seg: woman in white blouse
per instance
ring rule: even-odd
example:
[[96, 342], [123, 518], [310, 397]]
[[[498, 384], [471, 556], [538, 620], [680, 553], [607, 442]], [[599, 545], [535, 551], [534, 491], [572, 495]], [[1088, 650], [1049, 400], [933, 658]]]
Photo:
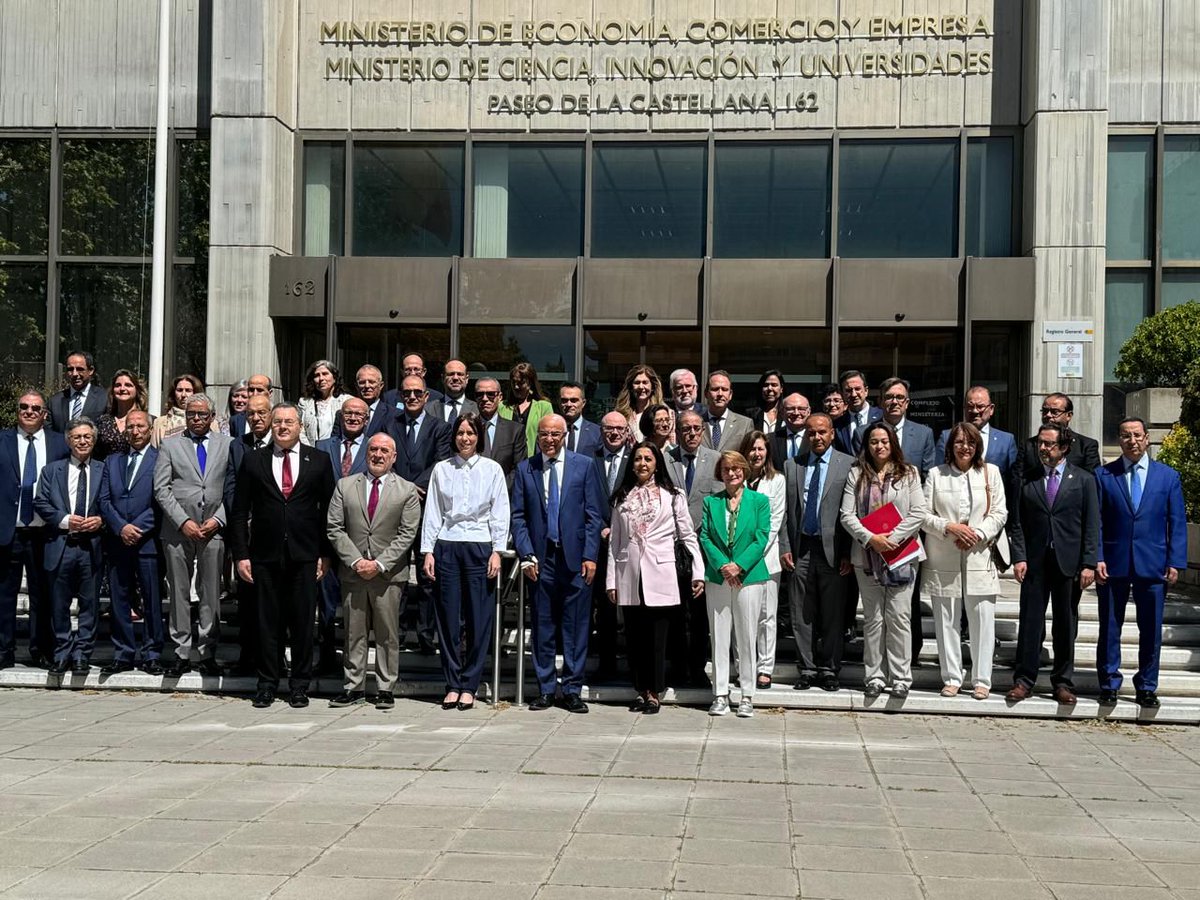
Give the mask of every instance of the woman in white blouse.
[[786, 514], [786, 482], [784, 476], [773, 467], [767, 436], [761, 430], [753, 430], [743, 439], [740, 450], [751, 466], [746, 486], [768, 497], [770, 504], [770, 536], [764, 555], [770, 579], [764, 586], [764, 597], [758, 621], [757, 641], [757, 689], [771, 688], [776, 649], [778, 598], [782, 568], [778, 543], [778, 534]]
[[[424, 574], [435, 583], [435, 611], [446, 690], [442, 709], [472, 709], [485, 662], [495, 609], [494, 583], [500, 568], [500, 552], [506, 548], [509, 538], [510, 504], [502, 466], [478, 452], [483, 442], [483, 425], [477, 413], [463, 413], [456, 421], [454, 433], [456, 455], [435, 465], [429, 482], [421, 538]], [[465, 626], [465, 656], [459, 652]]]
[[979, 430], [969, 422], [954, 425], [948, 437], [945, 462], [929, 473], [923, 489], [928, 506], [924, 527], [928, 559], [922, 567], [922, 592], [932, 601], [944, 696], [956, 696], [963, 685], [960, 620], [965, 605], [969, 631], [972, 666], [973, 698], [983, 700], [990, 694], [994, 644], [994, 614], [999, 582], [991, 551], [992, 543], [1002, 542], [1001, 553], [1007, 545], [1004, 529], [1007, 511], [1003, 480], [997, 467], [983, 461], [983, 443]]
[[312, 446], [331, 436], [335, 418], [344, 401], [351, 396], [345, 392], [338, 368], [331, 361], [321, 359], [314, 362], [308, 369], [305, 376], [304, 396], [297, 403], [302, 419], [302, 439], [305, 444]]

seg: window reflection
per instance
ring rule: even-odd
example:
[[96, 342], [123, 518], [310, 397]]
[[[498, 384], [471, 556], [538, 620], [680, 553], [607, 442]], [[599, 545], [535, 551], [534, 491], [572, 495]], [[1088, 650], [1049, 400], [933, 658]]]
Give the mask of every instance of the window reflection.
[[0, 343], [0, 376], [12, 376], [31, 383], [42, 383], [45, 352], [45, 338], [47, 295], [47, 272], [45, 264], [35, 265], [0, 264], [0, 322], [4, 323], [5, 338]]
[[706, 147], [693, 144], [597, 144], [594, 151], [591, 255], [595, 257], [622, 258], [696, 258], [704, 255], [705, 216]]
[[1006, 257], [1012, 255], [1013, 213], [1013, 140], [1007, 137], [971, 139], [968, 144], [966, 199], [967, 209], [967, 255], [978, 257]]
[[303, 204], [304, 226], [304, 256], [341, 255], [344, 245], [344, 214], [345, 144], [341, 142], [309, 142], [304, 146], [304, 189]]
[[1150, 255], [1153, 214], [1153, 194], [1154, 140], [1152, 136], [1121, 136], [1109, 138], [1107, 174], [1107, 255], [1108, 259], [1129, 260], [1149, 259]]
[[148, 140], [73, 140], [61, 142], [62, 172], [62, 231], [60, 247], [63, 254], [142, 257], [151, 254], [153, 205], [154, 155], [152, 142]]
[[582, 253], [583, 225], [583, 149], [581, 145], [497, 144], [480, 142], [473, 149], [474, 181], [474, 256], [484, 258], [529, 257], [576, 257]]
[[145, 266], [64, 265], [61, 270], [61, 289], [59, 307], [59, 357], [71, 348], [85, 347], [93, 353], [98, 371], [107, 373], [123, 366], [139, 373], [146, 373], [149, 344], [150, 275], [148, 262]]
[[48, 233], [50, 150], [48, 141], [39, 140], [0, 141], [0, 255], [45, 255], [48, 251]]
[[485, 375], [496, 378], [503, 383], [507, 381], [509, 371], [515, 363], [525, 361], [531, 363], [537, 371], [543, 391], [553, 400], [556, 396], [558, 384], [573, 377], [575, 356], [574, 347], [574, 329], [570, 326], [462, 326], [459, 330], [459, 356], [467, 366], [472, 382]]
[[463, 147], [459, 145], [393, 145], [363, 142], [354, 147], [354, 199], [353, 252], [360, 256], [454, 256], [462, 253]]
[[709, 370], [724, 369], [731, 373], [734, 390], [733, 409], [743, 412], [757, 408], [759, 399], [758, 380], [765, 368], [777, 368], [783, 371], [789, 391], [798, 391], [806, 396], [815, 407], [820, 403], [815, 390], [830, 379], [831, 359], [830, 330], [822, 328], [783, 328], [711, 327], [709, 342]]
[[1200, 259], [1200, 135], [1170, 135], [1165, 138], [1163, 167], [1163, 219], [1162, 250], [1164, 259]]

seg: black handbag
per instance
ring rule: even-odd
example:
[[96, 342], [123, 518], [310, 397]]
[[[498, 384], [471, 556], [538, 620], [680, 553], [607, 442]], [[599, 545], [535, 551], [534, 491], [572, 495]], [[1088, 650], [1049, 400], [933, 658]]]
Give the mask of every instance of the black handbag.
[[674, 557], [677, 580], [683, 596], [690, 597], [693, 568], [694, 561], [690, 549], [682, 538], [678, 523], [678, 518], [673, 507], [673, 522], [675, 531], [674, 546]]
[[[989, 545], [989, 551], [993, 565], [1000, 574], [1007, 571], [1011, 564], [1010, 560], [1006, 554], [1010, 555], [1005, 531], [1003, 527], [997, 536]], [[991, 497], [990, 484], [985, 479], [986, 503], [985, 517], [990, 514], [991, 504]], [[1003, 547], [999, 546], [1003, 542]]]

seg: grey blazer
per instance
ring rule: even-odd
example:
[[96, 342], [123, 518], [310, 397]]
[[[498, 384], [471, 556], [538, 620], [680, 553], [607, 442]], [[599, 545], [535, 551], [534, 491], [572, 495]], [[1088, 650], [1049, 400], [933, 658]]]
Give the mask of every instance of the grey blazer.
[[725, 423], [721, 433], [720, 444], [716, 449], [712, 447], [712, 431], [707, 412], [703, 413], [705, 427], [702, 446], [711, 449], [715, 449], [718, 453], [732, 450], [737, 451], [743, 439], [750, 431], [754, 430], [753, 421], [747, 416], [728, 410]]
[[[717, 452], [704, 446], [697, 449], [692, 489], [687, 498], [690, 514], [695, 528], [699, 529], [703, 514], [703, 505], [706, 497], [724, 490], [724, 484], [714, 475], [719, 456]], [[678, 445], [669, 451], [666, 457], [669, 475], [676, 487], [682, 491], [686, 491], [686, 466], [683, 460], [683, 448]]]
[[[826, 454], [828, 469], [820, 498], [819, 517], [822, 546], [827, 564], [836, 570], [840, 559], [849, 557], [850, 544], [849, 535], [842, 526], [840, 519], [841, 504], [846, 482], [854, 461], [852, 457], [831, 447]], [[804, 452], [795, 460], [789, 459], [785, 461], [786, 494], [787, 500], [786, 535], [781, 535], [780, 546], [798, 556], [801, 540], [801, 530], [804, 519], [806, 495], [805, 485], [811, 452]]]
[[[445, 399], [441, 400], [430, 400], [426, 405], [426, 414], [430, 415], [447, 422], [445, 414]], [[464, 395], [460, 400], [459, 415], [469, 412], [478, 414], [478, 407], [475, 401], [470, 399]]]
[[235, 471], [232, 464], [231, 437], [214, 432], [209, 432], [205, 470], [201, 476], [193, 440], [186, 431], [167, 438], [160, 444], [153, 480], [155, 498], [163, 512], [162, 539], [169, 542], [182, 541], [181, 527], [189, 520], [199, 523], [214, 517], [224, 526], [228, 520], [228, 507], [232, 505]]
[[385, 481], [373, 521], [367, 518], [367, 504], [370, 476], [366, 473], [353, 474], [338, 481], [329, 503], [327, 522], [327, 535], [339, 561], [339, 576], [344, 584], [363, 584], [362, 580], [352, 568], [355, 561], [363, 558], [376, 560], [384, 570], [377, 578], [394, 585], [407, 582], [411, 548], [418, 535], [421, 522], [421, 505], [416, 486], [391, 471]]

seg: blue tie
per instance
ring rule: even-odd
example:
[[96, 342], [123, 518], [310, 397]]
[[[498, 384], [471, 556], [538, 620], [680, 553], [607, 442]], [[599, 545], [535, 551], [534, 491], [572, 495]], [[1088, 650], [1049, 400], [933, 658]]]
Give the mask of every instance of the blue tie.
[[20, 508], [20, 521], [22, 526], [28, 526], [32, 523], [34, 516], [33, 500], [37, 476], [37, 462], [34, 435], [26, 435], [27, 443], [24, 468], [21, 483]]
[[812, 471], [805, 501], [805, 509], [802, 530], [803, 534], [815, 536], [820, 533], [819, 511], [820, 495], [820, 478], [822, 458], [813, 456], [811, 465]]
[[712, 445], [714, 450], [719, 448], [722, 431], [720, 419], [713, 419], [711, 423], [712, 431], [711, 437], [712, 441]]
[[[138, 457], [141, 451], [133, 450], [129, 454], [125, 476], [125, 493], [129, 492], [136, 468]], [[200, 469], [203, 471], [203, 464]]]
[[691, 454], [686, 454], [686, 464], [685, 485], [687, 493], [690, 495], [694, 481], [695, 467], [695, 456]]
[[88, 467], [86, 463], [80, 463], [75, 506], [74, 511], [74, 515], [81, 517], [87, 517], [88, 498]]
[[1140, 467], [1135, 465], [1130, 467], [1130, 494], [1132, 506], [1135, 512], [1138, 510], [1142, 495], [1143, 485], [1142, 487]]
[[547, 509], [547, 532], [549, 540], [555, 543], [559, 543], [559, 519], [560, 495], [556, 464], [557, 460], [546, 460], [550, 467]]
[[204, 444], [204, 439], [202, 438], [193, 438], [196, 444], [196, 452], [198, 467], [201, 475], [205, 475], [206, 465], [206, 450]]

